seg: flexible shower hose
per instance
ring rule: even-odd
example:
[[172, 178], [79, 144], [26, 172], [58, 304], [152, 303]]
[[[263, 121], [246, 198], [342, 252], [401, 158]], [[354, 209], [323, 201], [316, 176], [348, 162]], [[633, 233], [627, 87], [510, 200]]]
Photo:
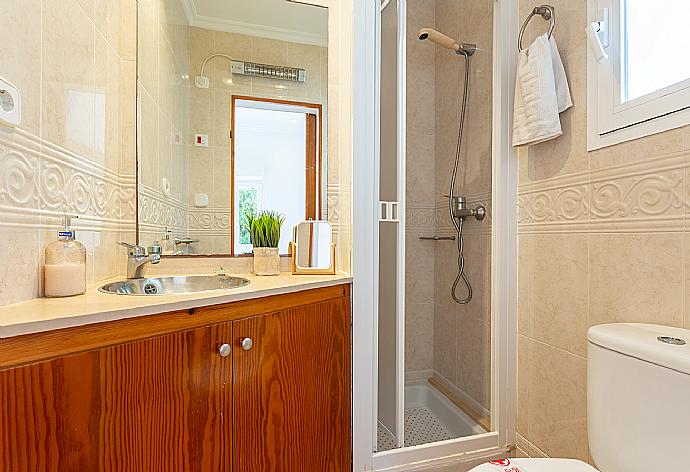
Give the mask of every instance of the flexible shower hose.
[[[467, 105], [470, 71], [470, 57], [462, 48], [458, 53], [463, 55], [465, 60], [465, 68], [463, 94], [454, 166], [451, 180], [449, 196], [449, 213], [457, 234], [457, 247], [458, 255], [457, 259], [458, 271], [451, 289], [451, 295], [454, 301], [460, 304], [467, 304], [472, 298], [472, 287], [465, 273], [463, 227], [463, 219], [454, 216], [454, 198], [456, 181], [461, 155], [461, 150], [466, 109]], [[457, 289], [461, 279], [466, 287], [466, 297], [457, 296]]]

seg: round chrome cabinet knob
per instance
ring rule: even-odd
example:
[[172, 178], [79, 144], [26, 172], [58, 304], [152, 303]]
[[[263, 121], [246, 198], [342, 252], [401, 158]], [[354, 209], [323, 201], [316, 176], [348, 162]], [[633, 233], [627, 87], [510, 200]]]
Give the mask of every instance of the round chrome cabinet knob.
[[251, 338], [245, 338], [240, 341], [241, 348], [246, 351], [247, 351], [251, 350], [253, 346], [253, 342]]
[[221, 345], [220, 345], [218, 349], [219, 355], [222, 357], [227, 357], [230, 355], [231, 351], [231, 346], [232, 345], [225, 343]]

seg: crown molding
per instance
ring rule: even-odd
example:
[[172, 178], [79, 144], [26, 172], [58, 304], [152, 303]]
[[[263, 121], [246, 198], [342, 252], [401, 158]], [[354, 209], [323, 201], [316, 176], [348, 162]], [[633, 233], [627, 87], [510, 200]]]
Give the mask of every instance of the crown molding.
[[180, 0], [182, 4], [185, 15], [190, 26], [257, 37], [279, 40], [303, 44], [308, 44], [326, 47], [328, 46], [328, 37], [320, 35], [307, 33], [301, 31], [272, 27], [269, 26], [200, 15], [193, 0]]

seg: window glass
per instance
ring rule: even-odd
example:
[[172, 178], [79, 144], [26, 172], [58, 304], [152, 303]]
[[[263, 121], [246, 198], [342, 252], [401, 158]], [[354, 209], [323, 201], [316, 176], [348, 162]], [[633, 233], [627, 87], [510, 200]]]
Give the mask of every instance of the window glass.
[[622, 102], [630, 101], [683, 81], [690, 78], [690, 6], [687, 0], [621, 0], [622, 39], [621, 66]]

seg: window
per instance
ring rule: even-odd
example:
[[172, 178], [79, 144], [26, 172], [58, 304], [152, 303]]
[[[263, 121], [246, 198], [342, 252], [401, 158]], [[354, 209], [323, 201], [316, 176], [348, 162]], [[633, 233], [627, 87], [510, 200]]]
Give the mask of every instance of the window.
[[262, 182], [258, 179], [249, 179], [241, 178], [236, 183], [238, 190], [238, 211], [239, 221], [238, 240], [235, 249], [236, 253], [246, 253], [251, 252], [252, 247], [246, 217], [247, 214], [257, 214], [263, 210], [262, 203]]
[[279, 212], [285, 216], [285, 222], [282, 228], [279, 249], [280, 254], [286, 254], [292, 237], [292, 229], [295, 224], [306, 219], [316, 219], [320, 211], [320, 164], [320, 105], [245, 97], [233, 97], [232, 105], [233, 135], [232, 143], [233, 189], [233, 254], [249, 253], [252, 249], [245, 215], [266, 210]]
[[606, 56], [595, 54], [598, 47], [594, 34], [590, 39], [592, 43], [588, 49], [588, 148], [592, 150], [690, 124], [690, 35], [687, 28], [690, 23], [690, 11], [685, 0], [589, 0], [590, 21], [598, 22], [598, 40]]

